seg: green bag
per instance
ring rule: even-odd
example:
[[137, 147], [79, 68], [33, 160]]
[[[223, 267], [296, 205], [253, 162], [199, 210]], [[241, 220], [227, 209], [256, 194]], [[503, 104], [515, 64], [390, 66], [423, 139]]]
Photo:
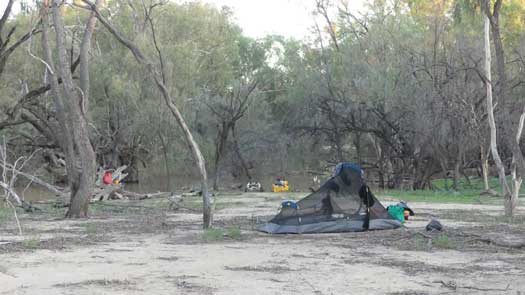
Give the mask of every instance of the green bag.
[[403, 223], [404, 223], [405, 219], [404, 218], [404, 208], [396, 205], [390, 205], [392, 206], [388, 206], [387, 209], [388, 213], [395, 219]]

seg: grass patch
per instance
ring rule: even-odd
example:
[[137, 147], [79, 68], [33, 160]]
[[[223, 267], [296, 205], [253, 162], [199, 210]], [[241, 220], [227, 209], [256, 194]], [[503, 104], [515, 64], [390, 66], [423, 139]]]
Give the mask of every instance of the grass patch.
[[211, 229], [206, 229], [203, 233], [203, 240], [207, 242], [220, 241], [224, 239], [224, 233], [223, 229], [219, 228], [209, 228]]
[[438, 248], [447, 249], [453, 249], [457, 248], [458, 244], [458, 242], [450, 238], [448, 235], [444, 234], [440, 234], [434, 239], [433, 240], [433, 245]]
[[[431, 190], [376, 190], [378, 196], [383, 199], [392, 199], [416, 202], [443, 203], [478, 204], [486, 204], [503, 205], [502, 198], [487, 196], [480, 196], [480, 193], [485, 192], [483, 181], [480, 177], [471, 177], [469, 183], [463, 178], [458, 181], [458, 190], [452, 190], [452, 180], [438, 179], [433, 180], [432, 183], [435, 189]], [[498, 178], [494, 177], [489, 179], [489, 188], [501, 194], [501, 188], [499, 184]], [[525, 194], [525, 186], [522, 185], [521, 194]]]
[[501, 216], [495, 216], [494, 218], [494, 222], [500, 224], [504, 223], [505, 224], [524, 225], [525, 225], [525, 216], [521, 215], [517, 215], [513, 217]]
[[241, 238], [241, 231], [239, 227], [237, 226], [232, 226], [228, 228], [227, 231], [226, 235], [232, 239], [236, 240], [240, 240]]
[[28, 238], [23, 240], [22, 242], [22, 246], [26, 249], [37, 249], [40, 245], [40, 239], [36, 237], [31, 237], [33, 238]]
[[450, 237], [446, 234], [442, 233], [432, 240], [432, 245], [437, 248], [444, 249], [457, 249], [462, 248], [463, 244], [463, 242]]
[[391, 199], [402, 200], [410, 202], [446, 203], [473, 204], [501, 204], [503, 203], [502, 199], [495, 198], [487, 196], [480, 196], [480, 191], [468, 190], [470, 191], [442, 191], [422, 190], [412, 191], [390, 190], [376, 192], [380, 199]]
[[437, 211], [437, 215], [441, 218], [455, 220], [463, 222], [473, 222], [485, 224], [506, 224], [521, 225], [525, 224], [525, 215], [516, 215], [511, 218], [498, 213], [499, 214], [487, 214], [487, 212], [480, 210], [463, 210], [453, 209], [451, 210], [441, 210]]
[[240, 227], [236, 226], [231, 226], [226, 229], [220, 228], [213, 228], [207, 229], [203, 232], [202, 237], [204, 241], [208, 242], [221, 241], [225, 239], [225, 238], [229, 238], [235, 240], [240, 240], [242, 235], [241, 236], [241, 231]]
[[224, 202], [218, 202], [215, 204], [215, 208], [216, 210], [220, 210], [228, 208], [241, 207], [246, 206], [246, 203], [241, 201], [232, 201], [230, 202], [226, 201]]
[[[465, 180], [467, 179], [463, 178], [458, 179], [458, 183], [457, 188], [458, 191], [475, 191], [479, 192], [484, 191], [484, 183], [482, 178], [478, 177], [470, 177], [469, 179], [470, 183]], [[432, 180], [432, 184], [435, 188], [439, 190], [443, 190], [452, 189], [453, 181], [452, 179], [436, 179]], [[488, 179], [489, 188], [494, 190], [499, 193], [501, 193], [501, 188], [498, 177], [492, 177]], [[511, 176], [506, 176], [507, 180], [510, 184], [511, 180]], [[525, 189], [522, 185], [521, 193], [525, 192]]]

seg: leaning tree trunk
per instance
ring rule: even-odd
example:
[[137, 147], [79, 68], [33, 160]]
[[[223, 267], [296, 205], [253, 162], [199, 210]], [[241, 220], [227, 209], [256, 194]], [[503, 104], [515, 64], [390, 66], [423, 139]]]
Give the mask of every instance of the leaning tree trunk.
[[87, 4], [99, 20], [114, 37], [123, 45], [131, 51], [137, 62], [143, 66], [146, 70], [146, 72], [155, 82], [164, 99], [165, 102], [178, 124], [182, 129], [187, 143], [190, 148], [191, 152], [200, 174], [201, 178], [201, 187], [203, 202], [203, 227], [207, 228], [211, 227], [213, 221], [212, 200], [208, 192], [208, 179], [205, 165], [205, 161], [198, 144], [195, 140], [180, 111], [173, 101], [171, 95], [161, 77], [160, 78], [153, 66], [146, 58], [136, 45], [122, 36], [100, 13], [98, 9], [94, 4], [87, 0], [82, 1]]

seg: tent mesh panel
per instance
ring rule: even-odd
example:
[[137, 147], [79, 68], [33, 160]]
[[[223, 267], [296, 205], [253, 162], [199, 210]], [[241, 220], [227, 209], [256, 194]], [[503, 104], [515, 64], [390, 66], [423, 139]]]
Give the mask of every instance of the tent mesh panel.
[[338, 170], [338, 174], [333, 177], [323, 184], [320, 189], [297, 202], [297, 208], [289, 207], [283, 207], [280, 213], [269, 222], [281, 225], [296, 225], [317, 223], [327, 221], [333, 221], [338, 219], [363, 220], [367, 218], [366, 213], [367, 203], [369, 206], [369, 216], [370, 220], [377, 219], [392, 219], [386, 210], [368, 189], [362, 176], [362, 171], [354, 165], [342, 165]]

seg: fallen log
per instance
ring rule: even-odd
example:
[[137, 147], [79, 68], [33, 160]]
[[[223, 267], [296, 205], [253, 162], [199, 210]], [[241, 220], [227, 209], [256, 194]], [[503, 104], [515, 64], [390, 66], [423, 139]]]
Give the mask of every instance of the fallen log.
[[498, 239], [489, 237], [484, 237], [480, 236], [470, 240], [471, 241], [477, 241], [486, 243], [501, 247], [507, 248], [518, 249], [525, 248], [525, 240], [514, 241], [502, 239]]

